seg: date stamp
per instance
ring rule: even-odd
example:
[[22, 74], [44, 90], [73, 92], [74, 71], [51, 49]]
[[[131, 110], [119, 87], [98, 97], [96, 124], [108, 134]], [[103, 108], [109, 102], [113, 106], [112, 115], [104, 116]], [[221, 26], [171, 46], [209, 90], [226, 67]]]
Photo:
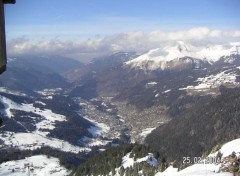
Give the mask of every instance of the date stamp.
[[185, 164], [219, 164], [221, 163], [221, 159], [218, 157], [208, 157], [204, 158], [200, 157], [183, 157], [183, 159], [182, 163]]

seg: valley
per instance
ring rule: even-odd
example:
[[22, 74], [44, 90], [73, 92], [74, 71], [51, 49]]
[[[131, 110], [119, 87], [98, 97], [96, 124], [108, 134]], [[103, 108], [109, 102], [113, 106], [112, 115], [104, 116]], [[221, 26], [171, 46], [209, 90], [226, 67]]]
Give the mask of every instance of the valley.
[[[176, 159], [175, 165], [179, 168], [184, 167], [181, 163], [182, 156], [201, 156], [216, 146], [240, 138], [238, 118], [239, 117], [240, 65], [239, 56], [230, 48], [231, 54], [224, 55], [217, 60], [215, 55], [208, 61], [202, 58], [193, 58], [194, 54], [188, 55], [189, 51], [183, 49], [184, 43], [178, 44], [169, 50], [169, 63], [162, 70], [163, 62], [156, 68], [151, 66], [153, 58], [155, 66], [163, 57], [156, 54], [163, 54], [158, 50], [154, 50], [149, 53], [139, 56], [134, 53], [121, 52], [108, 56], [96, 59], [89, 63], [84, 64], [73, 61], [69, 58], [60, 57], [59, 63], [56, 57], [41, 57], [41, 62], [36, 61], [39, 57], [34, 58], [26, 56], [21, 58], [16, 58], [9, 63], [9, 71], [0, 78], [0, 111], [1, 115], [0, 140], [0, 153], [5, 153], [1, 159], [0, 164], [9, 167], [9, 171], [3, 170], [4, 173], [9, 172], [13, 167], [16, 172], [24, 172], [22, 166], [14, 168], [11, 162], [25, 163], [27, 158], [42, 157], [43, 163], [49, 158], [54, 163], [61, 163], [56, 167], [60, 170], [52, 173], [63, 172], [67, 175], [79, 166], [104, 152], [118, 147], [120, 154], [114, 172], [127, 171], [142, 162], [138, 167], [146, 167], [151, 176], [159, 170], [164, 171], [163, 160], [167, 165]], [[178, 59], [172, 57], [170, 51], [178, 49]], [[138, 149], [135, 154], [140, 156], [133, 160], [131, 152]], [[149, 162], [153, 155], [156, 161], [153, 167]], [[127, 145], [131, 146], [125, 148], [122, 154], [121, 147]], [[122, 171], [120, 164], [126, 162]], [[43, 171], [36, 169], [38, 174]], [[150, 148], [145, 149], [144, 144]], [[61, 68], [65, 66], [62, 70], [53, 66]]]

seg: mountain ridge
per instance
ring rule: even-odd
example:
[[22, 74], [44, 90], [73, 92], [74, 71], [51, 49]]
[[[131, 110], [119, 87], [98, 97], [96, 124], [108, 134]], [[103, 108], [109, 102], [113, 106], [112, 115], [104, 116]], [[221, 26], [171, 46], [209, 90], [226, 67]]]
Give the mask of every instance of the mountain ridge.
[[[176, 43], [159, 48], [153, 49], [142, 55], [129, 61], [125, 62], [125, 67], [133, 69], [141, 69], [147, 71], [161, 70], [174, 69], [178, 67], [174, 65], [185, 65], [189, 63], [197, 65], [192, 68], [199, 68], [199, 63], [211, 64], [211, 65], [220, 60], [220, 58], [229, 57], [235, 55], [239, 55], [239, 47], [240, 47], [238, 43], [233, 43], [226, 45], [215, 45], [204, 47], [194, 46], [190, 44], [180, 41], [176, 42]], [[183, 62], [182, 58], [191, 58], [191, 60], [186, 60]]]

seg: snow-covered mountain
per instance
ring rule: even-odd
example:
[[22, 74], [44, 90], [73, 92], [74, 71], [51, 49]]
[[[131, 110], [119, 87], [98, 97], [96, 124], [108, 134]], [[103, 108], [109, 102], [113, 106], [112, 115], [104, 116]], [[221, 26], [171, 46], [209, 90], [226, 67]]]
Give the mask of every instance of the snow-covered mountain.
[[125, 66], [135, 69], [141, 69], [146, 71], [161, 70], [175, 69], [180, 68], [181, 70], [185, 68], [190, 66], [194, 68], [198, 68], [205, 63], [206, 64], [213, 64], [221, 59], [226, 57], [225, 61], [230, 63], [234, 61], [233, 59], [229, 59], [230, 56], [239, 55], [239, 47], [240, 47], [239, 43], [231, 43], [227, 45], [215, 45], [202, 47], [196, 46], [180, 41], [176, 42], [177, 43], [160, 48], [153, 49], [142, 55], [132, 60], [125, 62]]

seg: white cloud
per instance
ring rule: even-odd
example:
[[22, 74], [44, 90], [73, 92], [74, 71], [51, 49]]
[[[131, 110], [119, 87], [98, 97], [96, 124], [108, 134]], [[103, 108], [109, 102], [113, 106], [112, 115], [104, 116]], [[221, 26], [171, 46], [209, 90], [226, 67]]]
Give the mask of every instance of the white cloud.
[[181, 40], [200, 45], [205, 45], [210, 43], [223, 42], [240, 42], [240, 31], [226, 31], [214, 29], [214, 30], [204, 27], [190, 28], [192, 29], [171, 32], [161, 31], [154, 31], [147, 33], [140, 31], [122, 33], [109, 36], [102, 38], [98, 38], [86, 40], [62, 40], [58, 39], [44, 40], [30, 40], [23, 37], [11, 40], [8, 43], [8, 55], [29, 54], [36, 54], [40, 55], [51, 54], [66, 55], [74, 57], [79, 59], [86, 58], [91, 58], [120, 51], [135, 51], [139, 53], [144, 52], [150, 49], [160, 47], [167, 43]]

